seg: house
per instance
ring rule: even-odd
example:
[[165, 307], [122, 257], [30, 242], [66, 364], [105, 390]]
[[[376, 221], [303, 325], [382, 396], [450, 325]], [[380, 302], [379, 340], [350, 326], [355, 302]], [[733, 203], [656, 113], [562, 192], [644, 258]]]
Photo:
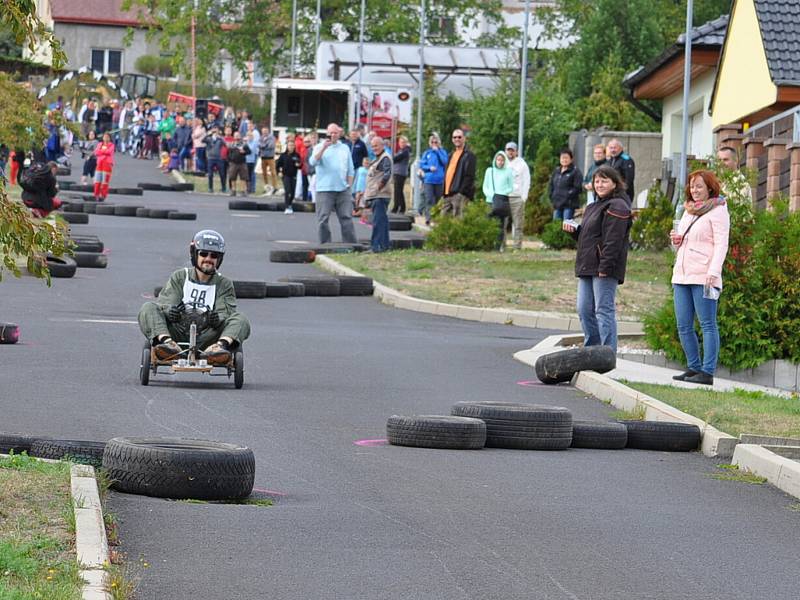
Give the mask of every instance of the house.
[[[623, 83], [630, 91], [632, 99], [636, 102], [643, 100], [656, 100], [661, 102], [662, 158], [669, 158], [680, 153], [682, 141], [683, 103], [683, 85], [685, 58], [685, 34], [681, 34], [673, 45], [648, 64], [627, 75]], [[718, 61], [722, 50], [729, 17], [724, 15], [692, 29], [691, 83], [689, 101], [689, 136], [688, 153], [699, 158], [714, 153], [712, 119], [708, 112], [716, 78]]]

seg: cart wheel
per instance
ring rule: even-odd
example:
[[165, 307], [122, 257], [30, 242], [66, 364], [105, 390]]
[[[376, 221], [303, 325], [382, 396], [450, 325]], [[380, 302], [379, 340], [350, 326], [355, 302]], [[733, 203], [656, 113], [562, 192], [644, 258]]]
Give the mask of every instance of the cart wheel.
[[243, 352], [240, 350], [235, 352], [234, 357], [234, 383], [236, 389], [240, 389], [243, 387], [244, 379], [244, 365]]
[[140, 368], [140, 381], [143, 386], [147, 386], [149, 382], [151, 366], [151, 351], [150, 344], [146, 342], [142, 350], [142, 354]]

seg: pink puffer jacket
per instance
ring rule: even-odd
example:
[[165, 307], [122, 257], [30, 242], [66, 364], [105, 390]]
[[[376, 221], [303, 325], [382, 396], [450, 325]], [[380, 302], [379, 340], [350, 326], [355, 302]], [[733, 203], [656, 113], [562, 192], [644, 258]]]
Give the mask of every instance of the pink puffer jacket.
[[690, 230], [689, 226], [696, 217], [686, 212], [682, 216], [677, 232], [683, 234], [689, 229], [678, 250], [672, 276], [672, 284], [705, 284], [707, 277], [712, 276], [714, 287], [722, 288], [722, 269], [728, 248], [730, 221], [727, 206], [723, 204], [714, 208], [699, 218]]

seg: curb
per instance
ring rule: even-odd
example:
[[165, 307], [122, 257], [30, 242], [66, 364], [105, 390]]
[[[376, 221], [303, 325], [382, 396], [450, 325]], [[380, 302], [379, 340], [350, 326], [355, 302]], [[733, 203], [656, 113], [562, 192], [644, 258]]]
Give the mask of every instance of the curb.
[[[419, 299], [402, 293], [382, 284], [374, 282], [374, 295], [383, 303], [396, 308], [478, 322], [512, 325], [523, 327], [569, 331], [582, 331], [578, 316], [567, 316], [554, 313], [549, 313], [511, 309], [485, 308], [451, 304]], [[325, 255], [317, 255], [315, 263], [323, 270], [341, 275], [364, 276], [360, 273], [341, 264]], [[639, 333], [643, 332], [641, 322], [618, 322], [618, 331], [620, 335]]]
[[[107, 590], [107, 575], [106, 568], [110, 562], [110, 558], [101, 503], [94, 468], [88, 465], [73, 464], [70, 469], [70, 486], [75, 515], [76, 554], [80, 569], [80, 576], [85, 581], [81, 594], [82, 600], [112, 600]], [[33, 457], [42, 462], [57, 463], [62, 461]], [[10, 457], [5, 454], [0, 454], [0, 457]]]
[[186, 180], [182, 173], [176, 170], [169, 172], [178, 183], [186, 183]]
[[739, 444], [735, 450], [732, 461], [736, 465], [745, 470], [766, 478], [768, 482], [789, 495], [800, 499], [800, 463], [776, 454], [770, 450], [761, 446], [750, 444]]
[[[645, 408], [645, 419], [658, 421], [679, 422], [698, 426], [701, 432], [701, 452], [708, 457], [732, 457], [739, 439], [718, 430], [700, 419], [629, 387], [604, 375], [590, 371], [582, 371], [575, 374], [571, 383], [574, 387], [603, 401], [609, 402], [613, 406], [621, 410], [633, 411], [638, 408]], [[554, 349], [584, 341], [582, 336], [563, 336], [557, 335], [548, 337], [532, 348], [515, 353], [513, 358], [533, 367], [538, 356], [552, 352]]]

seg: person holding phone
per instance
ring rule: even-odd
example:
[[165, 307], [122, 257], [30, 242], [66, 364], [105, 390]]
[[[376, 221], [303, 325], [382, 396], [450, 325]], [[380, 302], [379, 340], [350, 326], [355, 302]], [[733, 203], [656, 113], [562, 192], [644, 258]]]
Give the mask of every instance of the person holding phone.
[[447, 152], [441, 145], [441, 140], [438, 134], [434, 132], [429, 136], [429, 148], [422, 155], [418, 164], [418, 175], [422, 181], [424, 188], [424, 195], [420, 213], [424, 216], [426, 225], [430, 225], [431, 217], [431, 210], [442, 197], [445, 172], [449, 157]]
[[[722, 288], [722, 269], [728, 249], [730, 219], [725, 200], [719, 197], [721, 185], [719, 179], [709, 170], [696, 170], [689, 175], [685, 194], [684, 213], [676, 229], [670, 232], [670, 241], [677, 250], [672, 279], [676, 320], [680, 341], [686, 357], [687, 369], [684, 373], [674, 376], [675, 380], [712, 386], [718, 358], [720, 342], [717, 321], [718, 298]], [[700, 322], [703, 344], [703, 355], [701, 360], [697, 335], [694, 328], [695, 315]]]

